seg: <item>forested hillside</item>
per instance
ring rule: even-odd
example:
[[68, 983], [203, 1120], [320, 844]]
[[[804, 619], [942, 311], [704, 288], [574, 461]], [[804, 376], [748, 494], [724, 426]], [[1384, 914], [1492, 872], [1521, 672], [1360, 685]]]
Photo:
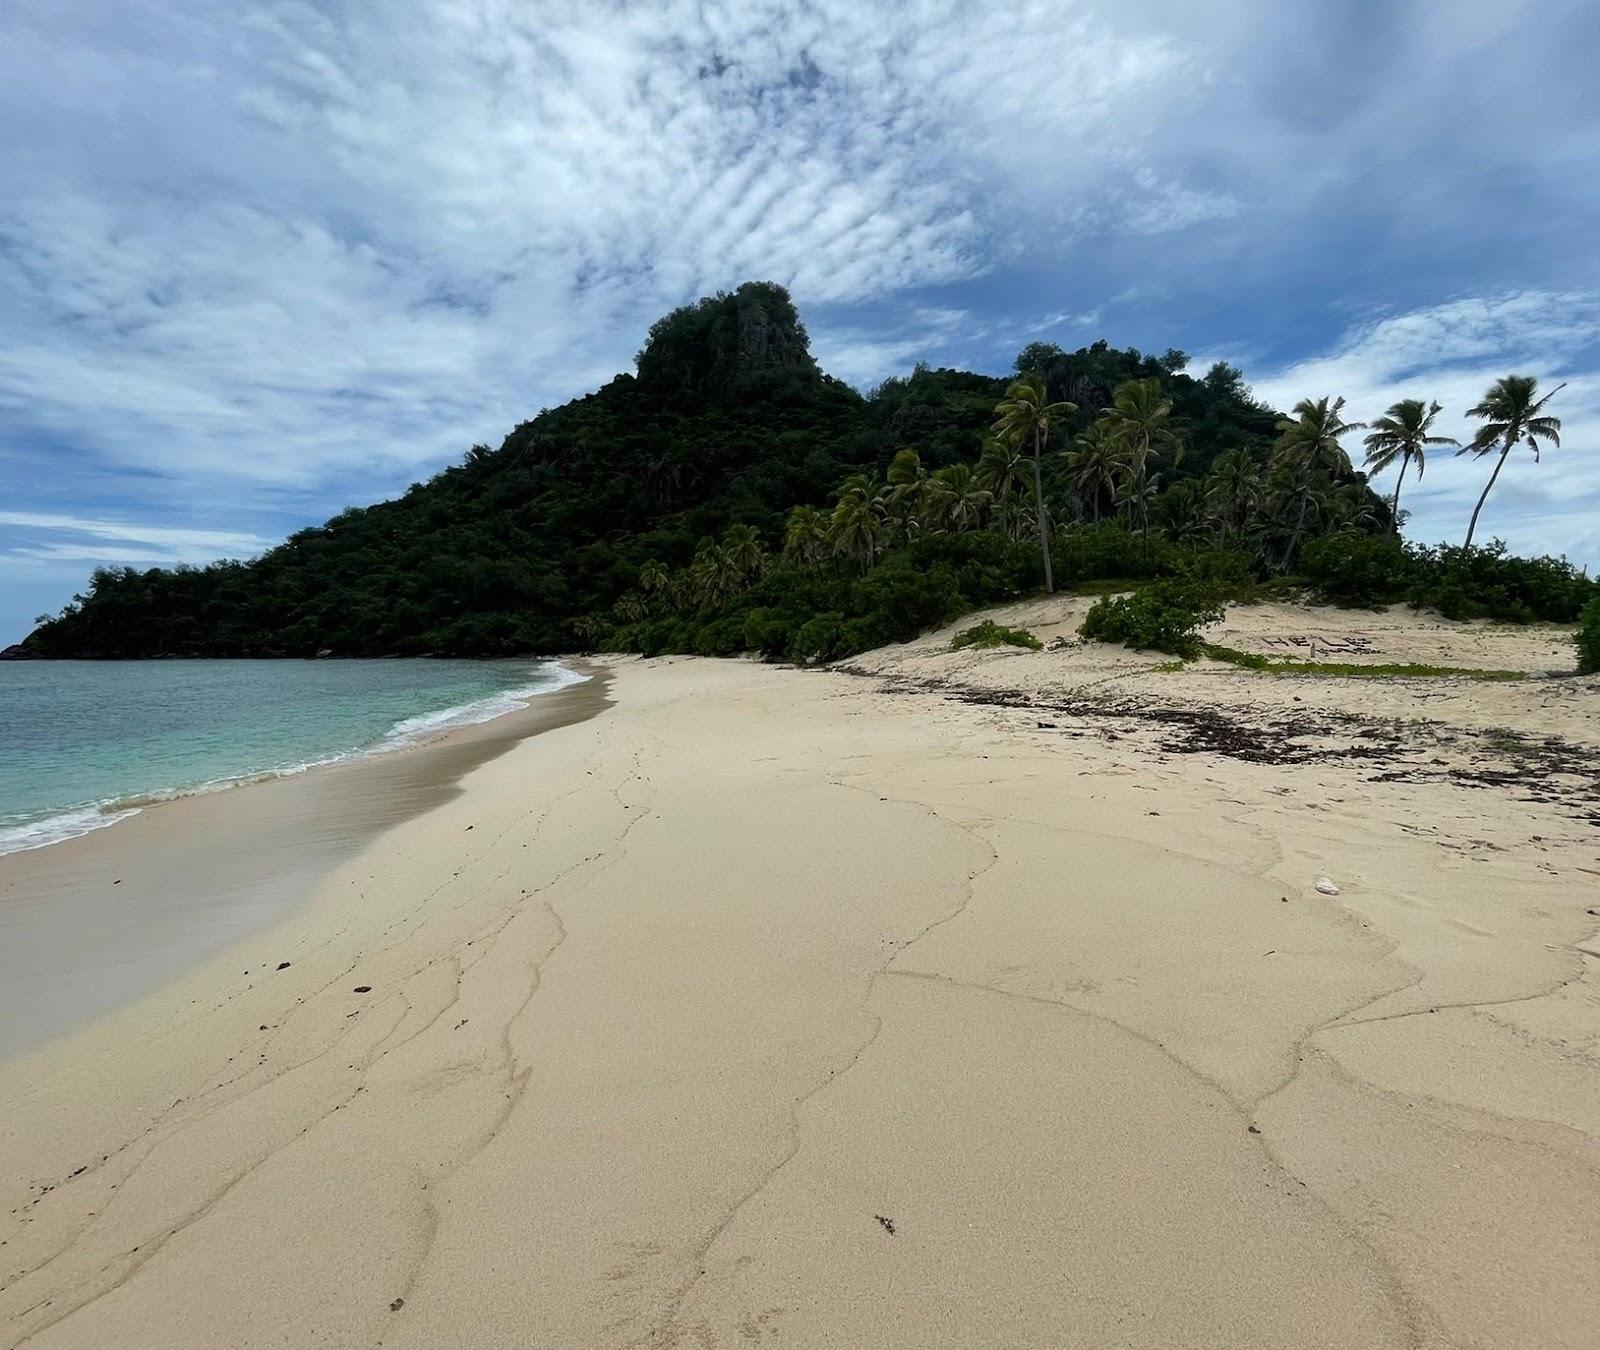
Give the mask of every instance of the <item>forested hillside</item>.
[[[263, 656], [550, 653], [603, 643], [662, 649], [763, 649], [788, 656], [799, 625], [831, 614], [847, 625], [862, 605], [850, 590], [888, 568], [878, 606], [894, 612], [857, 641], [1040, 581], [1030, 438], [993, 431], [1010, 379], [923, 367], [864, 396], [819, 370], [789, 296], [776, 285], [752, 283], [671, 313], [653, 326], [632, 374], [515, 428], [497, 449], [474, 446], [461, 462], [387, 503], [347, 510], [253, 560], [171, 569], [103, 569], [60, 615], [43, 623], [13, 654], [42, 657]], [[1272, 570], [1309, 539], [1336, 530], [1383, 533], [1389, 510], [1347, 462], [1318, 462], [1303, 475], [1273, 461], [1283, 415], [1253, 402], [1238, 372], [1223, 365], [1192, 379], [1179, 352], [1152, 357], [1099, 344], [1074, 352], [1035, 343], [1018, 356], [1018, 374], [1035, 376], [1054, 412], [1040, 454], [1047, 534], [1066, 559], [1090, 546], [1134, 564], [1170, 547], [1222, 549], [1236, 569]], [[746, 632], [752, 608], [784, 613], [782, 642]], [[927, 606], [906, 593], [913, 575], [939, 592]]]

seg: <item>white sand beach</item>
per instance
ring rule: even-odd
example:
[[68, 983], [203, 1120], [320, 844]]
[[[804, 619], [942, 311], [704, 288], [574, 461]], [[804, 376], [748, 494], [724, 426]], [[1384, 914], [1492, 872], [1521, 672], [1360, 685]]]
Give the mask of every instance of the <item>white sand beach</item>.
[[[1279, 677], [1094, 647], [950, 654], [949, 631], [819, 672], [689, 658], [615, 662], [605, 711], [519, 742], [324, 876], [304, 904], [116, 1012], [0, 1065], [0, 1345], [31, 1350], [252, 1347], [1156, 1347], [1452, 1347], [1588, 1350], [1600, 1342], [1600, 680], [1347, 680]], [[1572, 665], [1562, 633], [1262, 605], [1232, 611], [1217, 635], [1247, 650], [1310, 632], [1364, 637], [1374, 659], [1541, 671]], [[1049, 638], [1070, 634], [1087, 600], [1040, 600], [999, 613]], [[192, 802], [148, 813], [181, 835]], [[120, 826], [94, 841], [106, 851], [139, 843]]]

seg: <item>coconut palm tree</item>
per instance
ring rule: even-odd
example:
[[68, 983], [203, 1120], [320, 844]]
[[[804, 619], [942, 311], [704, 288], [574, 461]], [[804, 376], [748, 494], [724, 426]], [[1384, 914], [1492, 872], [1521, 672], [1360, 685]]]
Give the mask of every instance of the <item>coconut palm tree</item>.
[[991, 501], [991, 493], [980, 486], [973, 468], [964, 462], [936, 471], [926, 483], [926, 496], [930, 517], [942, 526], [956, 533], [963, 533], [977, 528]]
[[1097, 421], [1075, 438], [1072, 449], [1064, 453], [1069, 479], [1082, 498], [1089, 501], [1092, 519], [1097, 522], [1101, 519], [1101, 502], [1103, 494], [1114, 500], [1126, 465], [1104, 422]]
[[1495, 381], [1479, 404], [1469, 410], [1468, 415], [1485, 421], [1469, 444], [1456, 453], [1470, 453], [1481, 458], [1499, 447], [1500, 453], [1487, 484], [1472, 513], [1465, 543], [1471, 547], [1479, 515], [1512, 448], [1519, 443], [1525, 443], [1539, 462], [1541, 439], [1559, 447], [1561, 420], [1541, 412], [1549, 400], [1565, 386], [1564, 382], [1542, 398], [1535, 400], [1538, 380], [1530, 376], [1511, 375]]
[[1167, 455], [1174, 466], [1181, 460], [1183, 444], [1171, 422], [1172, 404], [1163, 393], [1159, 378], [1129, 380], [1117, 388], [1111, 405], [1102, 414], [1108, 434], [1123, 456], [1133, 481], [1133, 490], [1125, 494], [1128, 501], [1136, 505], [1145, 551], [1148, 552], [1148, 506], [1151, 496], [1146, 490], [1152, 459]]
[[837, 504], [830, 519], [828, 534], [831, 549], [836, 555], [852, 558], [858, 562], [863, 576], [870, 570], [887, 539], [888, 531], [882, 516], [883, 506], [870, 481], [861, 475], [853, 475], [839, 488]]
[[1334, 476], [1354, 472], [1349, 457], [1339, 442], [1342, 436], [1363, 428], [1365, 424], [1343, 421], [1342, 416], [1345, 400], [1324, 398], [1316, 400], [1305, 399], [1294, 405], [1295, 418], [1279, 420], [1280, 435], [1274, 451], [1274, 466], [1289, 487], [1290, 501], [1299, 500], [1296, 522], [1280, 563], [1280, 569], [1286, 569], [1298, 546], [1319, 472]]
[[995, 514], [1008, 537], [1018, 537], [1021, 514], [1017, 507], [1021, 495], [1027, 491], [1031, 476], [1027, 457], [1021, 448], [1002, 436], [995, 436], [986, 441], [981, 452], [976, 475], [979, 486], [991, 493], [995, 506]]
[[1218, 456], [1212, 465], [1206, 484], [1207, 497], [1212, 509], [1221, 525], [1224, 537], [1239, 538], [1250, 515], [1260, 502], [1263, 488], [1260, 469], [1253, 457], [1243, 448], [1235, 447]]
[[1129, 472], [1120, 482], [1115, 504], [1125, 513], [1125, 521], [1130, 524], [1148, 520], [1149, 509], [1159, 494], [1161, 478], [1160, 474], [1149, 474], [1142, 480]]
[[1357, 481], [1335, 487], [1321, 495], [1315, 503], [1322, 518], [1334, 524], [1339, 530], [1369, 534], [1376, 533], [1381, 523], [1378, 500], [1365, 484]]
[[1027, 374], [1012, 382], [996, 409], [995, 432], [1018, 447], [1031, 440], [1033, 457], [1033, 483], [1038, 531], [1047, 593], [1053, 593], [1054, 589], [1047, 520], [1042, 481], [1042, 458], [1052, 424], [1076, 411], [1076, 405], [1069, 402], [1048, 403], [1044, 381], [1037, 374]]
[[901, 538], [908, 540], [914, 536], [922, 524], [924, 497], [928, 476], [915, 449], [904, 448], [896, 453], [886, 470], [886, 483], [882, 493], [887, 514]]
[[738, 593], [743, 581], [743, 576], [725, 549], [708, 539], [701, 542], [689, 570], [689, 581], [693, 599], [703, 610], [716, 610]]
[[735, 570], [741, 580], [758, 575], [765, 569], [767, 559], [759, 538], [751, 526], [740, 522], [729, 527], [723, 538], [722, 549], [727, 557], [728, 564]]
[[1454, 438], [1429, 435], [1432, 425], [1442, 406], [1436, 401], [1426, 404], [1416, 399], [1404, 399], [1397, 402], [1371, 424], [1371, 432], [1363, 439], [1367, 449], [1364, 465], [1369, 474], [1375, 475], [1384, 471], [1399, 460], [1400, 468], [1391, 501], [1392, 531], [1398, 535], [1400, 522], [1399, 502], [1402, 484], [1408, 467], [1414, 460], [1419, 480], [1423, 475], [1425, 467], [1425, 447], [1437, 445], [1460, 445]]
[[828, 515], [812, 506], [800, 505], [791, 509], [787, 518], [783, 548], [784, 557], [803, 566], [814, 566], [828, 550]]
[[665, 566], [659, 560], [649, 559], [641, 568], [638, 579], [639, 591], [648, 596], [664, 591], [669, 581], [669, 574]]
[[1181, 544], [1192, 544], [1203, 540], [1209, 532], [1211, 524], [1204, 486], [1196, 479], [1190, 478], [1173, 483], [1156, 504], [1163, 525], [1171, 540]]

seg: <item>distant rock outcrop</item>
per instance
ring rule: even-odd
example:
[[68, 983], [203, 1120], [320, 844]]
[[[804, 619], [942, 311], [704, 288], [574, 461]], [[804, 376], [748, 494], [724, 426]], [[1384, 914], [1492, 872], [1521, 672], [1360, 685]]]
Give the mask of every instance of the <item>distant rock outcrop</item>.
[[749, 282], [732, 292], [719, 293], [666, 315], [652, 326], [647, 343], [636, 359], [640, 384], [660, 390], [714, 397], [779, 378], [821, 379], [821, 373], [810, 352], [808, 337], [787, 291], [773, 283]]

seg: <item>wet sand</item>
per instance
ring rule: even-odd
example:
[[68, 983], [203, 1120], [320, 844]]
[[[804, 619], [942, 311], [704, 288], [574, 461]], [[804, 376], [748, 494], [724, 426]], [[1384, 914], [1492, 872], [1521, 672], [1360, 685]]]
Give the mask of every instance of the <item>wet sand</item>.
[[119, 1007], [249, 933], [265, 928], [303, 899], [311, 884], [385, 832], [455, 796], [465, 773], [528, 737], [593, 715], [606, 704], [607, 678], [599, 677], [534, 697], [526, 709], [401, 750], [316, 768], [305, 773], [158, 803], [112, 826], [48, 847], [0, 856], [0, 1060]]

